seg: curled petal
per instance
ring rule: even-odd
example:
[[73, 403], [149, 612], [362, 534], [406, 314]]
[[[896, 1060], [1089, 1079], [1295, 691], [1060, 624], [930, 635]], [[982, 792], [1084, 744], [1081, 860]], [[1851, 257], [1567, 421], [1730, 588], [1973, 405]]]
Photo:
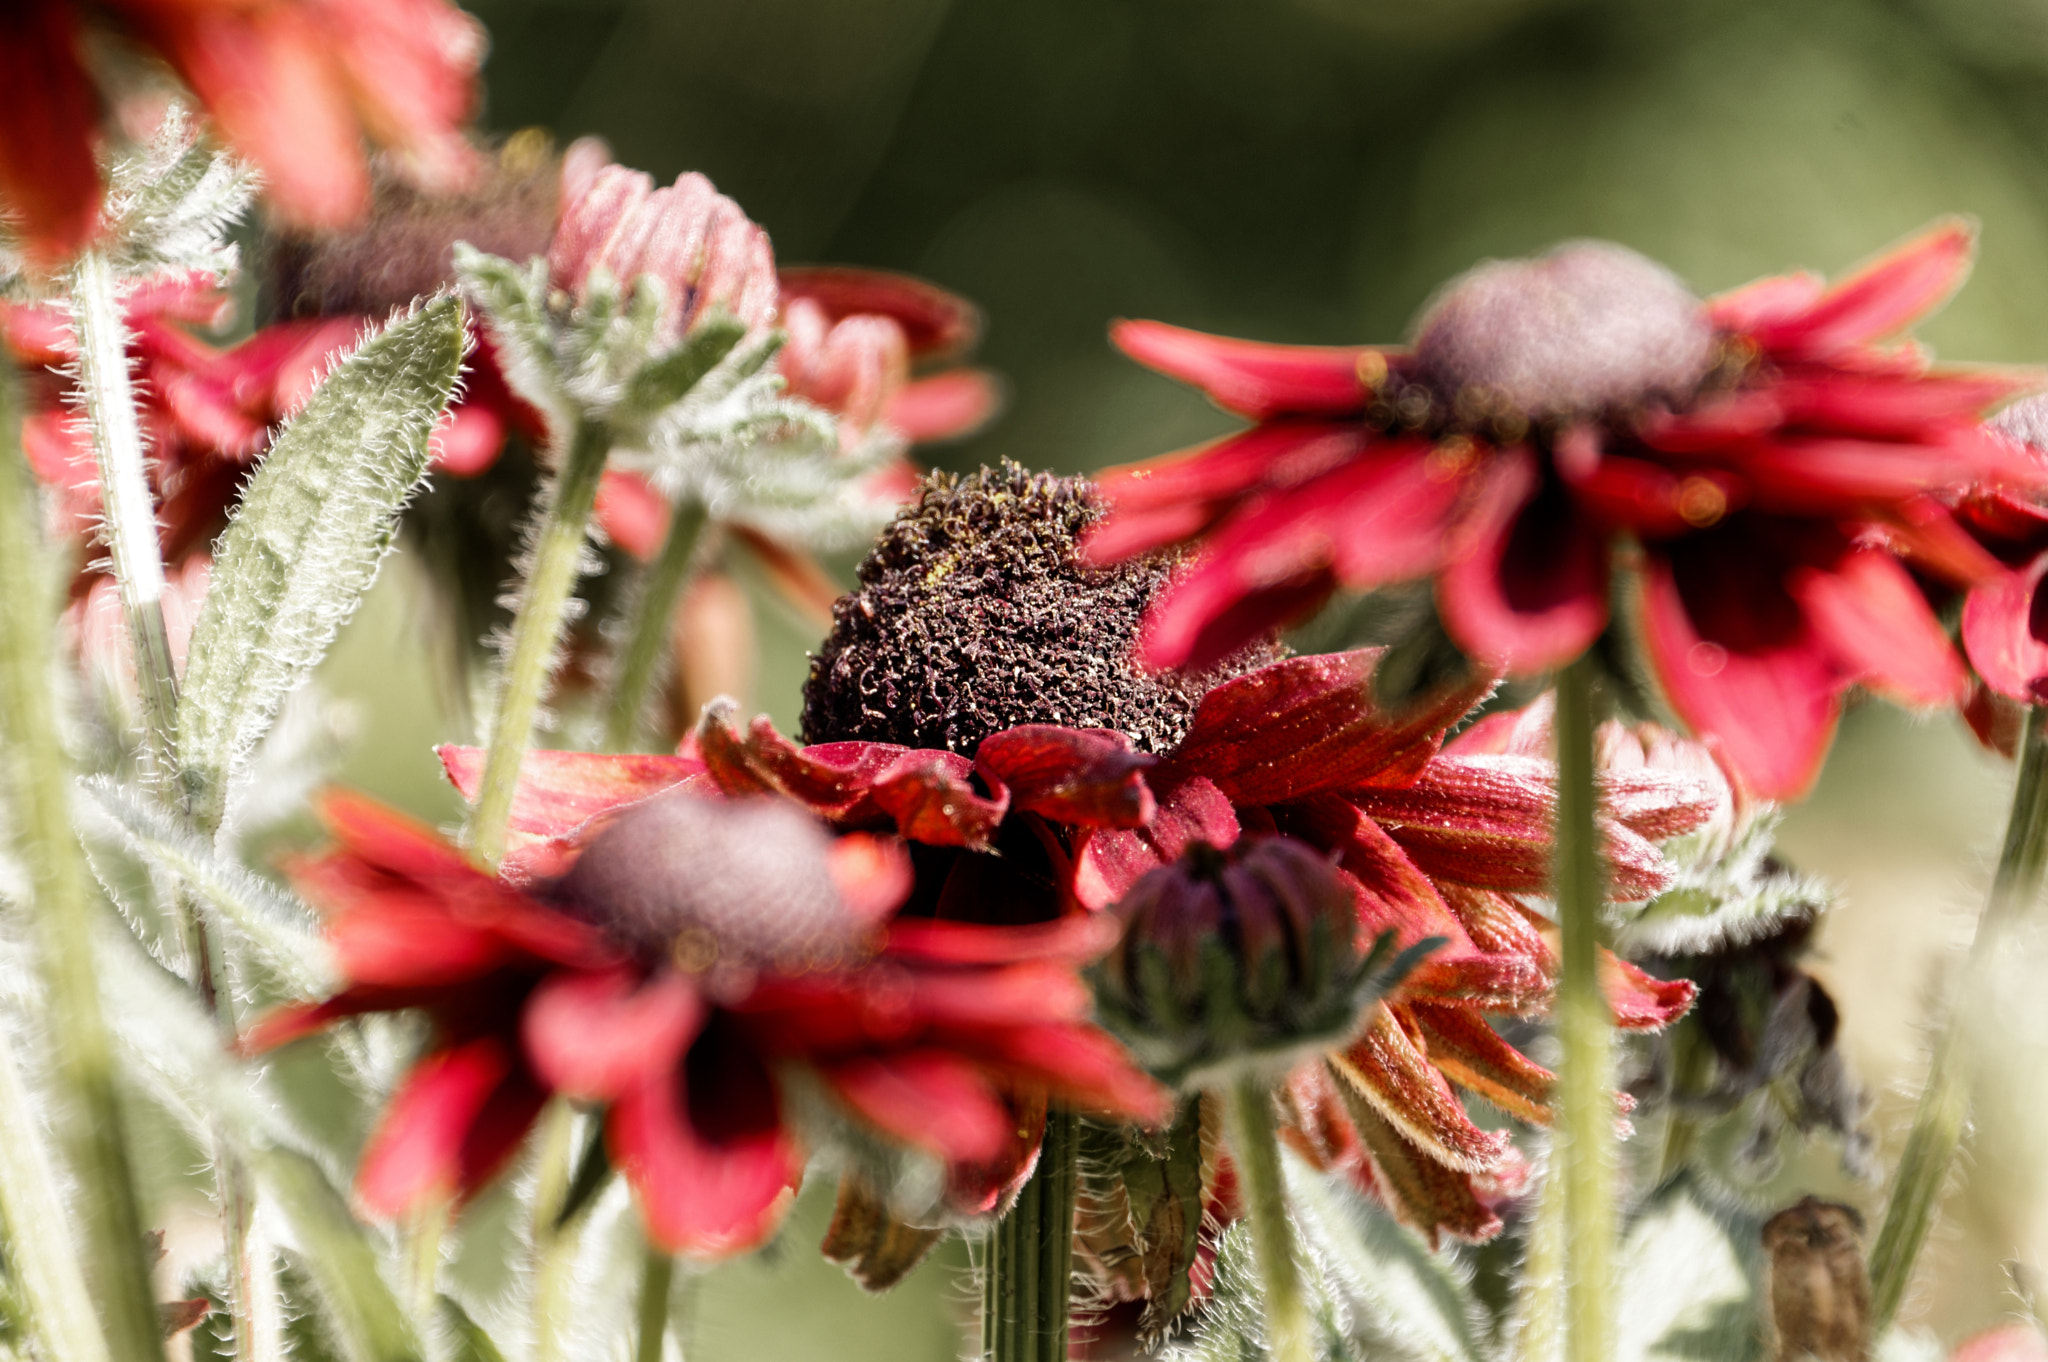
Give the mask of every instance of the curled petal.
[[1141, 827], [1151, 820], [1157, 804], [1141, 773], [1158, 759], [1136, 751], [1127, 735], [1108, 729], [1079, 730], [1049, 725], [1024, 725], [991, 735], [980, 743], [975, 756], [975, 769], [998, 787], [1008, 786], [1015, 810], [1036, 813], [1057, 822], [1088, 827]]
[[1535, 1124], [1548, 1125], [1552, 1119], [1548, 1103], [1556, 1076], [1510, 1045], [1473, 1010], [1417, 1001], [1410, 1007], [1432, 1062], [1454, 1082], [1482, 1096], [1510, 1114]]
[[[1483, 1242], [1497, 1235], [1503, 1226], [1499, 1217], [1475, 1192], [1473, 1175], [1455, 1171], [1428, 1155], [1389, 1123], [1333, 1063], [1315, 1074], [1321, 1128], [1345, 1140], [1342, 1156], [1366, 1190], [1380, 1197], [1397, 1220], [1424, 1237], [1434, 1252], [1444, 1234], [1469, 1242]], [[1342, 1111], [1341, 1117], [1328, 1112], [1332, 1106]]]
[[1697, 986], [1687, 979], [1659, 980], [1602, 948], [1600, 965], [1601, 983], [1617, 1027], [1629, 1030], [1659, 1030], [1681, 1017], [1690, 1007], [1698, 992]]
[[987, 797], [975, 791], [972, 764], [955, 753], [935, 751], [911, 751], [898, 758], [875, 783], [870, 797], [894, 822], [901, 836], [914, 842], [986, 850], [1009, 807], [1009, 792], [998, 782], [984, 778], [993, 790]]
[[2048, 555], [2041, 555], [2023, 569], [1971, 592], [1965, 603], [1962, 619], [1962, 637], [1971, 662], [1986, 684], [2005, 697], [2026, 703], [2040, 703], [2048, 694], [2048, 611], [2042, 610], [2040, 584], [2048, 569]]
[[563, 1095], [582, 1100], [609, 1100], [642, 1081], [647, 1075], [672, 1071], [705, 1021], [706, 1008], [695, 987], [683, 975], [664, 969], [647, 978], [635, 969], [622, 969], [594, 973], [562, 972], [543, 980], [533, 992], [521, 1017], [521, 1032], [528, 1058], [539, 1075]]
[[1486, 1132], [1475, 1126], [1396, 1008], [1385, 1006], [1375, 1009], [1359, 1041], [1328, 1060], [1338, 1077], [1400, 1132], [1436, 1160], [1463, 1173], [1484, 1172], [1498, 1164], [1511, 1146], [1506, 1131]]

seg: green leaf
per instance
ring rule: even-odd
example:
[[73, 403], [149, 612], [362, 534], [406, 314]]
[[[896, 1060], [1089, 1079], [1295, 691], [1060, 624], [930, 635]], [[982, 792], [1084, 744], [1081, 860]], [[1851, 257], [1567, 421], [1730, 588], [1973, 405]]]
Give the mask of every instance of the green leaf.
[[456, 1300], [444, 1294], [438, 1298], [438, 1308], [453, 1345], [451, 1362], [506, 1362], [503, 1353], [482, 1327], [476, 1323]]
[[229, 783], [273, 721], [286, 695], [312, 671], [364, 594], [395, 534], [397, 514], [427, 470], [429, 435], [452, 396], [467, 342], [462, 305], [445, 294], [418, 306], [344, 358], [278, 438], [249, 485], [217, 551], [209, 593], [193, 633], [179, 714], [180, 775], [201, 828], [216, 829], [225, 813]]
[[741, 322], [723, 314], [702, 321], [676, 347], [650, 360], [630, 379], [617, 420], [621, 425], [648, 421], [685, 397], [737, 347], [746, 332]]
[[459, 242], [454, 246], [454, 264], [465, 291], [476, 307], [495, 346], [501, 366], [514, 391], [543, 412], [553, 433], [570, 430], [576, 415], [560, 365], [547, 304], [549, 285], [546, 260], [537, 258], [522, 266]]
[[105, 249], [119, 272], [133, 278], [171, 271], [200, 271], [223, 279], [235, 270], [238, 255], [226, 235], [252, 202], [256, 186], [250, 171], [206, 141], [184, 109], [172, 105], [146, 149], [113, 165], [103, 218], [108, 232]]
[[342, 1198], [310, 1159], [286, 1150], [269, 1150], [257, 1157], [256, 1174], [290, 1224], [302, 1263], [320, 1299], [321, 1309], [332, 1327], [342, 1355], [352, 1362], [422, 1362], [423, 1356], [415, 1330], [378, 1267], [377, 1254]]
[[1690, 1189], [1680, 1184], [1662, 1195], [1639, 1214], [1625, 1236], [1621, 1254], [1621, 1279], [1614, 1296], [1618, 1304], [1616, 1362], [1748, 1362], [1759, 1355], [1759, 1332], [1749, 1271], [1729, 1229], [1702, 1206]]

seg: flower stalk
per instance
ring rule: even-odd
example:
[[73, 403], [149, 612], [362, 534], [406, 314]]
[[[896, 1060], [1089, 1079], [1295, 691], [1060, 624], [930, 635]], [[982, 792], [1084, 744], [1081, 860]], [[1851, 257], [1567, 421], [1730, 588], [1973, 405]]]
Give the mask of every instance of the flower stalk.
[[534, 547], [531, 567], [519, 600], [480, 791], [470, 821], [468, 841], [477, 863], [494, 870], [504, 853], [508, 823], [521, 764], [547, 690], [585, 546], [587, 527], [612, 439], [611, 429], [602, 421], [580, 419], [567, 444]]
[[1068, 1355], [1069, 1303], [1073, 1265], [1073, 1232], [1078, 1180], [1078, 1117], [1055, 1104], [1048, 1112], [1038, 1164], [1009, 1213], [1000, 1219], [991, 1232], [984, 1283], [983, 1354], [991, 1362], [1064, 1362]]
[[674, 505], [669, 531], [657, 560], [646, 570], [626, 644], [620, 659], [607, 718], [606, 746], [609, 751], [627, 751], [634, 747], [650, 694], [656, 684], [671, 633], [675, 610], [689, 576], [709, 513], [696, 498], [687, 498]]
[[30, 897], [56, 1054], [54, 1069], [60, 1143], [74, 1179], [86, 1268], [108, 1354], [117, 1362], [141, 1362], [163, 1356], [114, 1074], [113, 1046], [101, 1008], [91, 932], [88, 870], [69, 820], [69, 780], [49, 683], [48, 620], [40, 608], [45, 595], [29, 586], [42, 580], [34, 485], [19, 445], [20, 415], [11, 371], [0, 370], [0, 579], [12, 584], [0, 594], [0, 727], [8, 736], [18, 845], [35, 886]]
[[669, 1318], [674, 1269], [674, 1257], [650, 1243], [645, 1250], [639, 1308], [636, 1362], [661, 1362]]
[[1240, 1176], [1258, 1264], [1266, 1295], [1263, 1311], [1269, 1327], [1269, 1353], [1274, 1362], [1310, 1362], [1312, 1350], [1308, 1313], [1295, 1251], [1274, 1122], [1271, 1086], [1253, 1071], [1238, 1074], [1225, 1096], [1231, 1152]]
[[1961, 1052], [1965, 1020], [1957, 1002], [1972, 997], [2007, 930], [2038, 901], [2048, 863], [2048, 725], [2040, 706], [2027, 710], [2009, 820], [1992, 887], [1935, 1045], [1932, 1060], [1870, 1259], [1872, 1337], [1880, 1336], [1891, 1325], [1902, 1303], [1918, 1255], [1933, 1224], [1941, 1192], [1963, 1137], [1970, 1104], [1966, 1067]]
[[1564, 1227], [1564, 1349], [1572, 1362], [1593, 1362], [1613, 1356], [1614, 1318], [1611, 1296], [1615, 1256], [1616, 1210], [1611, 1018], [1599, 976], [1599, 950], [1605, 877], [1598, 832], [1591, 661], [1583, 656], [1559, 671], [1555, 727], [1559, 774], [1555, 882], [1561, 933], [1560, 974], [1554, 1012], [1561, 1053], [1557, 1091], [1557, 1145], [1553, 1175], [1562, 1179]]

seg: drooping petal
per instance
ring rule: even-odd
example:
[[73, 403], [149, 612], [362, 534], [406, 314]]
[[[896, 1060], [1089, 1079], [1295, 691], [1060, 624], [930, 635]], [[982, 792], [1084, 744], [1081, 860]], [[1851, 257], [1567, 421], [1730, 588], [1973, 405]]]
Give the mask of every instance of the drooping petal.
[[1046, 1097], [1040, 1092], [1002, 1094], [1009, 1116], [1008, 1139], [1003, 1149], [990, 1159], [976, 1164], [956, 1162], [948, 1166], [946, 1201], [954, 1210], [966, 1216], [984, 1216], [1005, 1213], [1035, 1168], [1040, 1153], [1046, 1117]]
[[1803, 567], [1793, 571], [1786, 585], [1818, 635], [1827, 641], [1840, 665], [1857, 679], [1901, 703], [1927, 706], [1959, 702], [1967, 682], [1967, 675], [1941, 623], [1904, 566], [1891, 554], [1875, 549], [1857, 549], [1829, 568]]
[[1467, 654], [1515, 674], [1537, 673], [1568, 662], [1588, 649], [1607, 623], [1607, 571], [1604, 535], [1584, 515], [1562, 485], [1541, 482], [1528, 452], [1515, 449], [1499, 455], [1479, 501], [1464, 527], [1470, 538], [1437, 579], [1437, 601], [1447, 630]]
[[706, 1008], [695, 986], [683, 974], [663, 968], [647, 978], [634, 968], [586, 973], [563, 971], [542, 980], [529, 998], [521, 1018], [521, 1034], [528, 1058], [537, 1073], [558, 1091], [578, 1100], [606, 1100], [620, 1095], [652, 1074], [672, 1070], [705, 1022]]
[[1086, 834], [1075, 860], [1074, 892], [1080, 903], [1091, 909], [1103, 909], [1119, 900], [1144, 873], [1178, 858], [1186, 848], [1199, 842], [1222, 848], [1234, 844], [1239, 834], [1239, 824], [1230, 799], [1205, 777], [1165, 776], [1155, 788], [1156, 812], [1148, 825], [1136, 829], [1100, 828]]
[[1150, 821], [1157, 804], [1141, 773], [1158, 762], [1156, 757], [1136, 751], [1128, 735], [1108, 729], [1079, 730], [1050, 725], [1024, 725], [993, 734], [981, 742], [974, 757], [976, 771], [1010, 789], [1012, 809], [1039, 814], [1056, 822], [1088, 827], [1141, 827]]
[[2042, 605], [2041, 581], [2048, 572], [2048, 555], [2042, 555], [2022, 570], [1989, 585], [1976, 588], [1966, 599], [1962, 617], [1962, 637], [1972, 665], [1987, 684], [2005, 697], [2025, 703], [2039, 703], [2048, 697], [2048, 612]]
[[1429, 692], [1412, 705], [1393, 711], [1376, 705], [1370, 692], [1371, 675], [1380, 655], [1376, 649], [1286, 659], [1220, 683], [1201, 698], [1187, 737], [1171, 758], [1176, 768], [1201, 773], [1239, 805], [1275, 804], [1323, 791], [1339, 791], [1409, 779], [1436, 751], [1442, 732], [1491, 692], [1496, 679], [1480, 674]]
[[612, 1156], [637, 1191], [651, 1239], [666, 1249], [715, 1256], [740, 1252], [759, 1244], [773, 1229], [802, 1170], [783, 1127], [771, 1076], [742, 1042], [712, 1030], [693, 1047], [685, 1071], [651, 1075], [612, 1104], [607, 1129]]
[[1259, 421], [1282, 414], [1346, 415], [1362, 413], [1372, 398], [1376, 381], [1387, 369], [1385, 351], [1376, 348], [1288, 346], [1219, 337], [1153, 321], [1119, 321], [1111, 327], [1111, 341], [1137, 362], [1202, 389], [1217, 405]]
[[0, 10], [0, 88], [8, 92], [0, 104], [0, 198], [19, 219], [22, 233], [38, 252], [53, 258], [86, 242], [96, 220], [103, 187], [91, 144], [97, 117], [94, 94], [79, 63], [74, 7], [63, 3], [11, 4]]
[[1548, 1104], [1556, 1076], [1510, 1045], [1473, 1010], [1417, 1001], [1409, 1005], [1432, 1063], [1457, 1084], [1486, 1098], [1504, 1111], [1532, 1123], [1548, 1125], [1552, 1117]]
[[1334, 796], [1321, 796], [1287, 805], [1278, 816], [1279, 830], [1335, 856], [1339, 867], [1355, 881], [1360, 896], [1360, 923], [1367, 935], [1393, 929], [1398, 947], [1406, 948], [1431, 937], [1441, 937], [1447, 944], [1424, 964], [1428, 965], [1445, 957], [1471, 954], [1477, 949], [1429, 877], [1383, 829], [1350, 801]]
[[859, 1116], [900, 1141], [932, 1151], [952, 1163], [983, 1164], [1000, 1156], [1009, 1143], [1014, 1119], [977, 1065], [941, 1049], [910, 1049], [857, 1057], [820, 1067], [820, 1075], [830, 1089]]
[[1698, 992], [1697, 986], [1688, 979], [1659, 980], [1602, 948], [1600, 964], [1601, 983], [1617, 1027], [1629, 1030], [1658, 1030], [1678, 1019], [1689, 1009]]
[[366, 1206], [382, 1215], [395, 1215], [430, 1197], [457, 1195], [462, 1189], [463, 1150], [471, 1139], [473, 1125], [515, 1065], [514, 1055], [498, 1037], [484, 1037], [454, 1048], [437, 1051], [420, 1062], [405, 1079], [364, 1151], [357, 1175], [357, 1191]]
[[871, 801], [892, 819], [901, 837], [930, 845], [986, 849], [1009, 808], [1009, 791], [985, 773], [983, 779], [992, 789], [986, 797], [974, 788], [972, 763], [954, 753], [934, 750], [908, 752], [898, 759], [876, 781], [870, 793]]
[[1482, 1172], [1496, 1165], [1511, 1145], [1506, 1131], [1485, 1132], [1472, 1123], [1439, 1069], [1435, 1068], [1396, 1006], [1383, 1006], [1374, 1010], [1361, 1037], [1344, 1051], [1328, 1057], [1334, 1072], [1387, 1120], [1434, 1159], [1461, 1172]]
[[[656, 794], [706, 770], [706, 762], [694, 757], [654, 754], [607, 754], [536, 749], [523, 757], [508, 826], [516, 832], [540, 836], [559, 836], [574, 830], [593, 817]], [[485, 756], [483, 749], [446, 744], [435, 749], [449, 781], [471, 802], [480, 792]]]

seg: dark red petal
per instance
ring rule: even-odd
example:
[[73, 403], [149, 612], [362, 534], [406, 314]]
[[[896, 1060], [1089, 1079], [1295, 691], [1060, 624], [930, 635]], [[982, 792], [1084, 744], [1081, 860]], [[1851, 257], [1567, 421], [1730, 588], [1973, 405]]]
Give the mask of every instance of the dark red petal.
[[457, 1154], [459, 1183], [464, 1200], [483, 1188], [509, 1165], [551, 1096], [524, 1067], [516, 1067], [495, 1089], [470, 1125], [470, 1132]]
[[1695, 732], [1715, 743], [1717, 752], [1750, 790], [1765, 799], [1792, 800], [1804, 793], [1818, 773], [1839, 715], [1838, 696], [1847, 679], [1826, 646], [1799, 623], [1787, 627], [1780, 618], [1786, 606], [1756, 593], [1782, 591], [1768, 583], [1754, 584], [1736, 561], [1724, 573], [1717, 569], [1723, 557], [1718, 551], [1692, 566], [1718, 637], [1704, 638], [1668, 555], [1647, 554], [1641, 596], [1641, 640], [1670, 704]]
[[1607, 624], [1607, 568], [1604, 535], [1582, 514], [1562, 485], [1540, 485], [1532, 462], [1523, 451], [1503, 454], [1464, 528], [1471, 538], [1437, 578], [1437, 601], [1447, 630], [1463, 651], [1493, 667], [1520, 675], [1541, 672], [1579, 657]]
[[1485, 1132], [1472, 1123], [1442, 1074], [1430, 1062], [1419, 1041], [1399, 1015], [1398, 1007], [1382, 1006], [1374, 1009], [1363, 1035], [1346, 1050], [1328, 1058], [1337, 1075], [1394, 1127], [1437, 1161], [1461, 1172], [1483, 1172], [1497, 1165], [1512, 1145], [1506, 1131]]
[[1375, 377], [1386, 372], [1385, 351], [1376, 348], [1288, 346], [1225, 338], [1150, 321], [1119, 321], [1111, 326], [1111, 341], [1137, 362], [1200, 388], [1221, 407], [1258, 420], [1289, 413], [1316, 415], [1362, 414], [1373, 395]]
[[902, 329], [911, 354], [920, 359], [940, 359], [964, 353], [977, 341], [981, 328], [980, 310], [966, 299], [919, 278], [886, 271], [835, 266], [783, 267], [777, 272], [782, 306], [806, 298], [819, 305], [831, 322], [861, 314], [886, 317]]
[[1793, 570], [1786, 587], [1804, 611], [1815, 632], [1829, 644], [1837, 660], [1849, 674], [1901, 704], [1936, 705], [1961, 702], [1968, 678], [1944, 628], [1906, 568], [1890, 554], [1876, 549], [1857, 549], [1829, 568], [1803, 567]]
[[18, 218], [22, 234], [38, 254], [54, 259], [84, 244], [94, 228], [102, 191], [100, 173], [93, 154], [93, 135], [98, 116], [93, 91], [78, 59], [75, 6], [55, 3], [18, 3], [0, 7], [0, 88], [8, 92], [0, 104], [0, 198]]
[[952, 965], [992, 965], [1056, 959], [1080, 964], [1099, 956], [1114, 944], [1119, 930], [1109, 918], [1093, 915], [1070, 915], [1049, 922], [1017, 926], [993, 926], [976, 923], [904, 918], [889, 924], [886, 954], [913, 962]]
[[1097, 829], [1087, 834], [1076, 858], [1073, 893], [1084, 906], [1098, 910], [1115, 902], [1147, 871], [1177, 859], [1189, 846], [1199, 842], [1222, 848], [1234, 844], [1240, 831], [1232, 801], [1205, 777], [1181, 775], [1177, 770], [1163, 777], [1156, 787], [1157, 808], [1151, 823], [1140, 829]]
[[1039, 814], [1056, 822], [1089, 827], [1140, 827], [1150, 821], [1156, 805], [1142, 773], [1158, 759], [1136, 751], [1127, 735], [1107, 729], [1074, 729], [1048, 725], [1024, 725], [991, 735], [980, 743], [975, 755], [975, 769], [997, 785], [1009, 787], [1013, 809]]
[[1011, 1139], [1015, 1121], [988, 1080], [973, 1063], [939, 1049], [918, 1049], [863, 1056], [820, 1067], [820, 1075], [833, 1092], [862, 1118], [897, 1140], [929, 1150], [952, 1163], [983, 1164], [1000, 1157]]
[[1004, 1067], [1018, 1080], [1042, 1087], [1071, 1106], [1093, 1114], [1157, 1123], [1171, 1114], [1172, 1102], [1169, 1093], [1138, 1067], [1122, 1046], [1092, 1024], [1075, 1023], [996, 1028], [971, 1041], [960, 1040], [984, 1061]]
[[955, 753], [934, 750], [908, 752], [891, 764], [875, 782], [870, 795], [875, 805], [893, 819], [900, 835], [911, 841], [981, 850], [988, 848], [1010, 805], [1007, 788], [983, 774], [991, 793], [985, 797], [974, 789], [972, 764]]
[[772, 1231], [802, 1170], [782, 1125], [770, 1077], [757, 1058], [729, 1037], [707, 1041], [719, 1051], [700, 1064], [694, 1054], [689, 1083], [676, 1071], [650, 1076], [612, 1104], [607, 1129], [612, 1155], [639, 1195], [650, 1238], [667, 1250], [724, 1256], [755, 1247]]
[[1972, 664], [1987, 685], [2010, 699], [2032, 704], [2048, 698], [2048, 610], [2040, 607], [2042, 577], [2048, 573], [2048, 555], [2040, 556], [2025, 568], [1969, 593], [1962, 615], [1962, 638]]
[[[1266, 422], [1209, 443], [1134, 464], [1107, 469], [1095, 476], [1098, 497], [1111, 513], [1084, 541], [1083, 560], [1100, 564], [1162, 546], [1163, 542], [1139, 546], [1124, 543], [1107, 529], [1121, 517], [1189, 505], [1201, 507], [1210, 519], [1256, 491], [1289, 489], [1361, 457], [1378, 437], [1359, 422], [1281, 419]], [[1105, 537], [1118, 540], [1112, 553], [1107, 542], [1097, 543]]]
[[516, 1063], [506, 1042], [490, 1036], [454, 1048], [436, 1051], [413, 1068], [392, 1100], [364, 1152], [357, 1173], [357, 1191], [365, 1205], [381, 1215], [396, 1215], [432, 1197], [451, 1197], [463, 1191], [463, 1152], [474, 1136], [472, 1128]]
[[1275, 804], [1321, 791], [1341, 791], [1383, 781], [1408, 779], [1433, 755], [1443, 732], [1491, 692], [1495, 678], [1482, 675], [1430, 692], [1412, 705], [1392, 712], [1373, 703], [1370, 680], [1380, 655], [1376, 649], [1350, 652], [1285, 659], [1223, 682], [1203, 695], [1187, 737], [1171, 758], [1176, 769], [1200, 773], [1238, 805]]
[[707, 1010], [695, 986], [680, 973], [662, 968], [649, 977], [633, 967], [599, 972], [560, 971], [540, 982], [528, 1000], [521, 1016], [521, 1033], [527, 1056], [539, 1076], [567, 1097], [583, 1100], [605, 1100], [618, 1096], [651, 1074], [672, 1070], [703, 1025]]
[[1279, 830], [1335, 856], [1338, 864], [1356, 883], [1361, 926], [1369, 936], [1384, 930], [1395, 930], [1397, 946], [1405, 948], [1430, 937], [1442, 937], [1446, 945], [1430, 959], [1474, 953], [1476, 948], [1432, 881], [1385, 831], [1354, 804], [1337, 796], [1321, 796], [1289, 805], [1279, 812]]
[[1418, 1002], [1409, 1005], [1424, 1041], [1431, 1062], [1457, 1084], [1486, 1098], [1507, 1113], [1537, 1124], [1550, 1125], [1549, 1100], [1556, 1076], [1511, 1046], [1475, 1010]]
[[1247, 587], [1240, 579], [1240, 565], [1231, 565], [1212, 572], [1200, 565], [1208, 561], [1199, 558], [1197, 569], [1169, 584], [1155, 597], [1145, 619], [1136, 654], [1142, 666], [1152, 670], [1201, 670], [1214, 667], [1249, 647], [1270, 638], [1275, 631], [1306, 619], [1330, 599], [1339, 586], [1330, 567], [1307, 566], [1295, 575]]
[[[604, 754], [538, 749], [528, 752], [522, 760], [510, 818], [511, 830], [539, 836], [564, 836], [597, 815], [656, 794], [706, 770], [706, 764], [697, 758], [656, 754]], [[482, 749], [450, 744], [435, 748], [448, 779], [466, 799], [474, 801], [480, 788], [485, 755]]]
[[1004, 1213], [1035, 1168], [1040, 1150], [1046, 1116], [1046, 1099], [1042, 1092], [1002, 1094], [1010, 1118], [1007, 1144], [994, 1158], [976, 1164], [955, 1163], [948, 1167], [947, 1202], [958, 1213], [976, 1217]]
[[1939, 306], [1966, 278], [1974, 254], [1975, 230], [1967, 221], [1951, 218], [1933, 226], [1832, 285], [1810, 309], [1748, 328], [1748, 336], [1768, 351], [1823, 357], [1896, 335]]

